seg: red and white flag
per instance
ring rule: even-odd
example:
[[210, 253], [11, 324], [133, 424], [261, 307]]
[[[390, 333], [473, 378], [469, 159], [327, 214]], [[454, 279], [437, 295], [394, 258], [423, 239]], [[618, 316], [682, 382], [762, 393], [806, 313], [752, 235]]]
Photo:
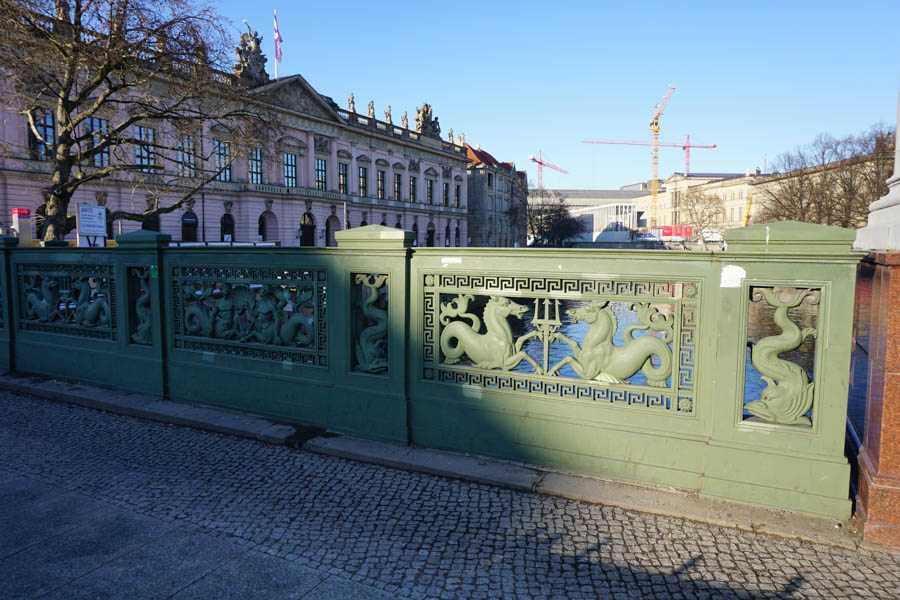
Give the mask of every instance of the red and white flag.
[[277, 62], [281, 63], [282, 55], [281, 46], [283, 39], [279, 31], [277, 20], [277, 11], [273, 11], [274, 15], [274, 36], [273, 36], [275, 47], [275, 57]]

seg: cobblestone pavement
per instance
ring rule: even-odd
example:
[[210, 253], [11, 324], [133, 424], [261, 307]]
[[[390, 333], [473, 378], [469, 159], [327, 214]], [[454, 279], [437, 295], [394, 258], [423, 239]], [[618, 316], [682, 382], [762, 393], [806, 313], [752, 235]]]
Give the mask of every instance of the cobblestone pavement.
[[180, 427], [160, 424], [0, 392], [0, 474], [15, 475], [65, 488], [175, 527], [197, 530], [383, 591], [389, 597], [438, 598], [900, 598], [900, 557], [863, 550], [855, 552], [608, 507], [386, 468]]

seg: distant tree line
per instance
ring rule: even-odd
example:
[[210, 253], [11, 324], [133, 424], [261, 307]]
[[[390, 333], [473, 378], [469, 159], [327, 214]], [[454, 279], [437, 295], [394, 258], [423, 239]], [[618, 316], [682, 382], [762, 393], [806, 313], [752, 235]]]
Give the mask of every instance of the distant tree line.
[[759, 220], [763, 222], [794, 220], [852, 228], [866, 226], [869, 204], [888, 193], [886, 180], [892, 175], [895, 145], [895, 131], [883, 124], [876, 124], [865, 132], [840, 138], [821, 133], [810, 144], [780, 155], [774, 164], [775, 174], [761, 188]]

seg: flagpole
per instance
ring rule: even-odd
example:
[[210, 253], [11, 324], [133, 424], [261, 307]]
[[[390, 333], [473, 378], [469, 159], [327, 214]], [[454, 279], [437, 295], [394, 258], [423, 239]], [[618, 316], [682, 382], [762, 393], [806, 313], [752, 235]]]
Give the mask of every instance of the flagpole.
[[278, 64], [281, 58], [280, 45], [282, 40], [278, 29], [277, 18], [277, 9], [273, 9], [273, 16], [274, 32], [273, 39], [275, 46], [275, 60], [274, 71], [276, 81], [278, 78]]

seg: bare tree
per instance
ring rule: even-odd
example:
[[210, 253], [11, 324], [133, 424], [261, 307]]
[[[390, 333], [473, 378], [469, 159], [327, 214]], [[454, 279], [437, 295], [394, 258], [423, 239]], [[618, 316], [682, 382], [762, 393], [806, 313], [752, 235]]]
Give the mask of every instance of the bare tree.
[[853, 228], [866, 224], [869, 204], [885, 194], [887, 190], [885, 182], [892, 173], [894, 145], [894, 133], [881, 123], [860, 134], [839, 139], [822, 133], [811, 144], [781, 155], [775, 163], [775, 175], [762, 184], [763, 195], [760, 215], [761, 221], [796, 220]]
[[529, 202], [527, 208], [527, 221], [528, 233], [532, 240], [532, 246], [562, 247], [566, 239], [573, 237], [583, 230], [582, 224], [570, 214], [562, 199], [552, 198], [542, 199], [536, 202]]
[[[250, 113], [238, 95], [239, 85], [222, 71], [229, 48], [223, 20], [212, 9], [192, 0], [0, 0], [0, 21], [5, 35], [0, 43], [0, 67], [6, 80], [6, 100], [27, 122], [29, 145], [23, 151], [49, 164], [50, 182], [45, 192], [45, 239], [62, 239], [72, 226], [66, 220], [68, 205], [78, 187], [110, 178], [131, 183], [148, 206], [113, 212], [111, 219], [143, 220], [176, 210], [229, 167], [237, 154], [247, 123], [260, 121], [263, 115]], [[230, 147], [203, 145], [204, 135], [211, 128], [219, 128]], [[212, 169], [204, 166], [218, 149], [217, 161]]]
[[706, 232], [720, 228], [723, 220], [725, 210], [723, 201], [718, 195], [705, 193], [698, 190], [689, 190], [684, 196], [681, 202], [682, 215], [693, 228], [694, 232], [700, 240], [705, 250], [707, 248]]

